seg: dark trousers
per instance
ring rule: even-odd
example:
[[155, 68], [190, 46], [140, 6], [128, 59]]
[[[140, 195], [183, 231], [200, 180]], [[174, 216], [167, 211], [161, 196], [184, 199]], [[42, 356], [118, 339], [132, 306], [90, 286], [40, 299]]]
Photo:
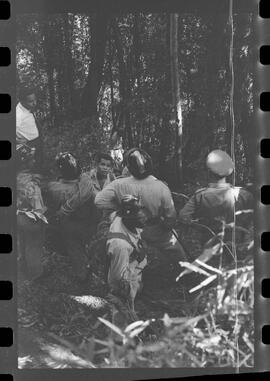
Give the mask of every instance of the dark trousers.
[[57, 235], [58, 247], [61, 246], [61, 251], [65, 251], [69, 257], [74, 274], [80, 281], [84, 281], [86, 279], [88, 270], [88, 261], [86, 255], [86, 245], [91, 235], [91, 232], [88, 225], [70, 217], [67, 217], [62, 220], [59, 225], [55, 231]]
[[30, 280], [32, 280], [40, 276], [43, 270], [42, 265], [42, 260], [44, 240], [45, 224], [40, 220], [36, 221], [20, 213], [17, 217], [17, 244], [18, 256], [20, 260], [21, 264], [21, 268], [26, 277]]

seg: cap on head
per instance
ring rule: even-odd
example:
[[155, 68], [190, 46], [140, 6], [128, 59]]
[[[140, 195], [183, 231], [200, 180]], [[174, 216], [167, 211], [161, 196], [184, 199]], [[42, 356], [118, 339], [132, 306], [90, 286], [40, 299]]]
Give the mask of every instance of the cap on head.
[[56, 164], [60, 172], [64, 179], [71, 180], [78, 178], [81, 172], [81, 169], [79, 164], [77, 160], [74, 155], [68, 152], [59, 152], [55, 158]]
[[129, 194], [126, 195], [125, 194], [121, 200], [120, 213], [121, 218], [122, 217], [131, 217], [131, 218], [136, 216], [138, 212], [142, 209], [139, 198]]
[[126, 164], [129, 171], [135, 178], [141, 179], [145, 178], [151, 174], [153, 165], [152, 164], [152, 160], [149, 154], [143, 150], [139, 148], [134, 148], [130, 150], [129, 150], [126, 155]]
[[233, 172], [234, 168], [234, 164], [230, 156], [225, 152], [221, 150], [214, 150], [208, 154], [206, 161], [206, 165], [209, 170], [216, 175], [220, 177], [224, 177], [228, 176]]

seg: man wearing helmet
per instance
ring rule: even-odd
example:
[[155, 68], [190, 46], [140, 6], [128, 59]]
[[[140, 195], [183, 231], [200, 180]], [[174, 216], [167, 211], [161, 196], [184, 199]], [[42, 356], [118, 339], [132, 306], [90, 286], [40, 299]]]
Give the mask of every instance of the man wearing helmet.
[[[93, 201], [94, 194], [92, 188], [88, 186], [87, 195], [85, 189], [82, 189], [81, 178], [81, 168], [75, 156], [68, 152], [64, 152], [57, 155], [55, 160], [60, 176], [56, 181], [52, 181], [48, 183], [46, 195], [46, 203], [49, 207], [49, 211], [52, 216], [56, 215], [57, 225], [56, 223], [57, 242], [60, 242], [62, 248], [69, 256], [76, 277], [83, 282], [86, 280], [87, 274], [88, 262], [86, 258], [86, 244], [91, 236], [95, 233], [95, 224], [91, 222], [94, 220], [95, 209]], [[79, 194], [84, 193], [84, 198], [82, 198], [81, 203], [77, 208], [60, 218], [61, 210], [68, 200], [76, 194]]]
[[[251, 192], [239, 187], [234, 187], [226, 181], [226, 178], [234, 172], [234, 164], [230, 156], [225, 152], [221, 150], [214, 150], [207, 155], [206, 164], [210, 181], [208, 187], [200, 189], [194, 194], [180, 212], [179, 216], [182, 221], [186, 223], [192, 223], [192, 221], [197, 220], [209, 227], [217, 233], [221, 232], [222, 227], [224, 222], [228, 224], [234, 221], [236, 211], [253, 209], [253, 198]], [[209, 238], [213, 238], [212, 235], [205, 231], [204, 238], [205, 243]]]
[[252, 195], [245, 189], [237, 187], [232, 187], [232, 185], [226, 181], [226, 177], [232, 174], [234, 170], [234, 163], [228, 154], [221, 150], [213, 150], [207, 157], [206, 164], [209, 171], [209, 179], [210, 181], [208, 187], [198, 190], [191, 198], [180, 212], [180, 218], [184, 221], [190, 221], [193, 219], [207, 219], [222, 218], [229, 223], [233, 220], [235, 211], [243, 209], [249, 209], [253, 208], [253, 202]]
[[119, 210], [123, 196], [128, 193], [140, 199], [143, 208], [147, 216], [147, 222], [142, 231], [142, 237], [148, 244], [157, 248], [163, 253], [171, 258], [173, 262], [180, 260], [185, 260], [185, 254], [183, 249], [173, 234], [171, 230], [175, 223], [176, 217], [176, 213], [171, 193], [167, 186], [152, 175], [152, 162], [151, 158], [143, 149], [133, 148], [127, 152], [124, 157], [130, 176], [117, 179], [105, 187], [102, 191], [98, 193], [95, 199], [95, 203], [98, 209], [114, 211]]

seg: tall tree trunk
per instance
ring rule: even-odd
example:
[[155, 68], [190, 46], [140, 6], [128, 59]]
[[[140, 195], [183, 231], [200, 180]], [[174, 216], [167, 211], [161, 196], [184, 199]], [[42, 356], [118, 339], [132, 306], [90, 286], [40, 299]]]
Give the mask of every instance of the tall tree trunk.
[[46, 65], [46, 70], [48, 78], [48, 82], [49, 104], [50, 109], [49, 113], [50, 117], [50, 121], [53, 125], [54, 124], [54, 120], [56, 116], [55, 92], [54, 77], [53, 53], [53, 45], [51, 42], [51, 31], [53, 27], [53, 26], [50, 22], [48, 17], [44, 24], [44, 41], [43, 46]]
[[109, 43], [109, 54], [110, 60], [109, 64], [110, 80], [110, 89], [111, 103], [111, 107], [112, 125], [112, 135], [115, 131], [116, 133], [116, 120], [115, 116], [114, 97], [114, 87], [113, 68], [113, 53], [112, 36], [110, 32]]
[[98, 112], [97, 106], [99, 93], [101, 86], [102, 82], [103, 70], [105, 55], [105, 50], [107, 37], [107, 33], [108, 15], [103, 12], [98, 12], [96, 15], [93, 26], [92, 31], [91, 62], [89, 66], [89, 72], [86, 84], [83, 91], [82, 100], [82, 115], [97, 118]]
[[176, 159], [176, 171], [177, 185], [181, 188], [183, 185], [183, 175], [182, 152], [182, 139], [183, 133], [182, 110], [180, 94], [180, 79], [179, 70], [178, 47], [179, 42], [178, 39], [178, 14], [170, 14], [170, 50], [171, 72], [172, 101], [173, 106], [172, 111], [174, 116], [176, 131], [175, 157]]
[[120, 38], [117, 22], [114, 20], [112, 24], [114, 32], [115, 40], [119, 66], [119, 91], [121, 110], [122, 115], [120, 119], [123, 125], [123, 126], [120, 125], [121, 132], [119, 131], [124, 140], [124, 144], [128, 147], [133, 147], [133, 139], [131, 127], [130, 122], [130, 116], [127, 107], [128, 102], [129, 98], [129, 86], [128, 82], [126, 64], [124, 60], [124, 52]]
[[67, 97], [68, 113], [71, 117], [75, 116], [76, 110], [74, 110], [74, 68], [72, 56], [72, 37], [73, 33], [74, 15], [70, 18], [69, 14], [65, 14], [63, 19], [64, 29], [65, 51], [65, 62], [63, 63], [65, 67], [65, 74], [67, 86]]

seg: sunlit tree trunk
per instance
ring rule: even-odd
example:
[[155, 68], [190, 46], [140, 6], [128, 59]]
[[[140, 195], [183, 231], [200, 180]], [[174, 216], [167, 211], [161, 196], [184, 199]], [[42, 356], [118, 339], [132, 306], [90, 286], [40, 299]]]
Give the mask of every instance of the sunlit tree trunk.
[[122, 134], [124, 146], [125, 144], [128, 148], [133, 146], [133, 138], [130, 120], [130, 116], [127, 107], [128, 101], [130, 97], [130, 92], [127, 75], [127, 71], [126, 64], [124, 58], [124, 51], [120, 37], [120, 33], [118, 27], [117, 22], [113, 22], [113, 27], [118, 60], [119, 66], [119, 92], [121, 108], [121, 116], [119, 119], [121, 120], [121, 124], [119, 127], [119, 134]]
[[172, 111], [176, 129], [176, 140], [175, 149], [176, 167], [177, 185], [182, 188], [183, 185], [183, 174], [182, 151], [183, 122], [182, 119], [182, 110], [180, 94], [180, 83], [178, 51], [178, 14], [170, 14], [170, 53], [171, 75], [172, 101]]

